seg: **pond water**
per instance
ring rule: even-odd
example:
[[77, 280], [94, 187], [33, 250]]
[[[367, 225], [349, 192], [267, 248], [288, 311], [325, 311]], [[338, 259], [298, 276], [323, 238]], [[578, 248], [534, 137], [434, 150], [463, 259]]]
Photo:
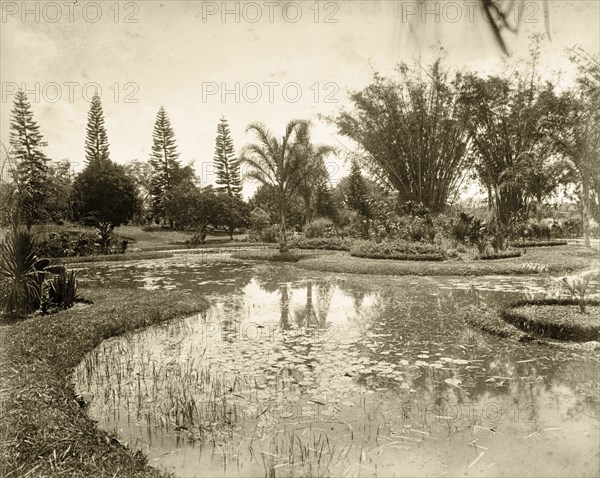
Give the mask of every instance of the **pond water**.
[[105, 430], [114, 431], [122, 442], [147, 454], [152, 465], [186, 476], [599, 476], [598, 354], [515, 342], [484, 334], [466, 325], [462, 318], [470, 303], [498, 304], [543, 292], [548, 280], [542, 277], [425, 278], [336, 275], [299, 270], [291, 265], [208, 260], [205, 256], [181, 256], [170, 259], [98, 266], [80, 271], [80, 279], [104, 287], [133, 287], [151, 290], [177, 288], [207, 297], [211, 305], [207, 312], [106, 341], [88, 355], [74, 374], [77, 391], [93, 396], [88, 413]]

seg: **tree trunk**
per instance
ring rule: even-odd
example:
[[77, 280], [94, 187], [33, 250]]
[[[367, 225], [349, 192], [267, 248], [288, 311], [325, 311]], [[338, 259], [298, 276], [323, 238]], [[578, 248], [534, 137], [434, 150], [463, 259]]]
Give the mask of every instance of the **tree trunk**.
[[582, 174], [582, 196], [581, 200], [582, 206], [582, 224], [584, 243], [585, 247], [591, 247], [590, 239], [589, 216], [589, 178]]
[[288, 251], [286, 232], [286, 212], [285, 201], [285, 197], [282, 193], [282, 197], [280, 200], [280, 244], [279, 251], [283, 253]]
[[311, 205], [310, 196], [304, 196], [303, 198], [304, 202], [305, 218], [304, 218], [306, 226], [312, 222], [311, 208]]
[[538, 224], [541, 222], [542, 218], [542, 214], [543, 210], [542, 205], [542, 200], [541, 196], [538, 196], [536, 199], [537, 202], [536, 207], [536, 215]]

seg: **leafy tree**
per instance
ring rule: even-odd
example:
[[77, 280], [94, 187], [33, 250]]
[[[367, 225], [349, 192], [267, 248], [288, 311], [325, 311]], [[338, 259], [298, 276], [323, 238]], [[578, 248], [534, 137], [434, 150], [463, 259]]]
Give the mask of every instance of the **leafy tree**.
[[73, 194], [73, 175], [71, 171], [71, 163], [66, 159], [58, 162], [49, 164], [48, 173], [48, 195], [46, 203], [46, 210], [49, 218], [55, 221], [72, 219], [73, 211], [73, 206], [72, 202]]
[[218, 186], [217, 191], [226, 192], [230, 197], [234, 196], [241, 197], [241, 181], [239, 163], [235, 157], [233, 142], [227, 121], [224, 117], [221, 118], [218, 126], [214, 159], [217, 177], [216, 182]]
[[598, 152], [600, 148], [600, 77], [597, 91], [581, 88], [577, 91], [566, 91], [558, 97], [553, 97], [553, 106], [548, 108], [553, 112], [552, 118], [545, 124], [544, 132], [550, 135], [562, 154], [570, 161], [571, 169], [576, 182], [579, 186], [579, 195], [581, 199], [584, 240], [586, 246], [590, 246], [589, 218], [592, 214], [600, 223], [600, 161], [598, 161]]
[[133, 219], [139, 222], [146, 222], [151, 220], [152, 203], [151, 198], [153, 171], [152, 165], [148, 161], [133, 160], [124, 165], [126, 172], [137, 188], [140, 206], [140, 217]]
[[152, 207], [155, 218], [167, 220], [173, 227], [173, 218], [169, 217], [166, 210], [166, 204], [172, 199], [174, 190], [183, 179], [182, 168], [179, 161], [179, 155], [172, 126], [169, 118], [163, 106], [161, 106], [158, 112], [153, 132], [153, 143], [150, 162], [153, 168], [152, 185], [151, 198], [152, 196]]
[[[539, 46], [537, 42], [532, 49], [531, 57], [525, 72], [519, 71], [502, 76], [494, 76], [484, 79], [472, 74], [467, 75], [463, 83], [462, 102], [475, 158], [475, 167], [480, 181], [486, 186], [490, 200], [500, 224], [507, 227], [514, 219], [525, 211], [532, 192], [527, 190], [519, 180], [530, 169], [539, 169], [555, 151], [553, 143], [541, 127], [549, 115], [546, 97], [552, 93], [553, 85], [549, 83], [542, 83], [537, 72], [537, 65], [539, 58]], [[535, 196], [553, 189], [547, 183], [538, 187]]]
[[174, 189], [172, 194], [165, 206], [168, 213], [178, 227], [193, 229], [204, 238], [206, 236], [207, 228], [211, 225], [216, 227], [220, 226], [221, 215], [219, 209], [219, 201], [216, 190], [211, 186], [203, 188], [197, 186], [193, 181], [186, 180], [180, 182]]
[[[280, 220], [279, 195], [277, 188], [269, 185], [262, 185], [257, 188], [255, 193], [249, 202], [251, 208], [260, 208], [267, 212], [269, 216], [271, 224], [278, 224]], [[293, 229], [300, 229], [304, 222], [304, 216], [303, 201], [299, 194], [296, 192], [288, 198], [286, 203], [287, 219], [287, 226]]]
[[99, 229], [103, 249], [107, 250], [113, 229], [118, 226], [126, 223], [131, 220], [138, 209], [138, 198], [135, 184], [127, 174], [124, 167], [116, 164], [108, 159], [97, 161], [90, 161], [82, 172], [76, 177], [73, 187], [75, 210], [75, 218], [87, 225], [93, 226]]
[[19, 198], [19, 214], [29, 230], [33, 224], [46, 219], [46, 212], [44, 207], [46, 203], [48, 194], [48, 159], [41, 149], [48, 144], [44, 141], [38, 125], [33, 118], [33, 111], [25, 93], [21, 90], [16, 93], [12, 112], [10, 127], [10, 144], [12, 148], [11, 154], [16, 166], [14, 170], [14, 178]]
[[437, 59], [423, 76], [420, 63], [412, 71], [405, 63], [398, 66], [399, 80], [388, 78], [375, 74], [371, 85], [350, 95], [355, 108], [351, 111], [343, 111], [334, 120], [341, 134], [355, 141], [362, 149], [366, 159], [364, 164], [380, 183], [400, 194], [400, 200], [421, 203], [434, 212], [442, 210], [458, 187], [468, 165], [466, 130], [460, 107], [458, 91], [461, 79], [458, 75], [451, 81]]
[[275, 137], [263, 124], [255, 123], [248, 126], [247, 132], [252, 132], [257, 136], [258, 142], [246, 145], [243, 151], [241, 162], [249, 166], [250, 170], [248, 176], [257, 180], [263, 184], [273, 186], [277, 192], [277, 199], [279, 211], [280, 239], [279, 237], [280, 252], [288, 252], [286, 232], [287, 232], [287, 203], [300, 185], [303, 166], [304, 157], [300, 152], [302, 145], [298, 140], [298, 132], [303, 126], [304, 122], [300, 120], [292, 120], [287, 125], [283, 136], [281, 140]]
[[266, 227], [270, 224], [270, 217], [268, 213], [264, 210], [259, 207], [255, 207], [250, 213], [249, 220], [249, 225], [252, 231], [259, 233]]
[[236, 195], [231, 196], [226, 192], [218, 191], [216, 195], [216, 209], [214, 213], [217, 223], [213, 224], [218, 227], [220, 226], [225, 227], [231, 239], [233, 239], [233, 233], [236, 228], [248, 227], [249, 217], [250, 212], [249, 207], [245, 201]]
[[516, 188], [522, 188], [527, 203], [530, 204], [534, 198], [536, 206], [536, 214], [538, 222], [542, 220], [542, 212], [543, 200], [555, 193], [559, 186], [565, 182], [569, 176], [569, 165], [560, 157], [555, 155], [539, 156], [524, 154], [514, 166], [514, 167], [506, 171], [504, 178], [507, 184], [511, 184]]
[[106, 160], [110, 159], [109, 154], [109, 145], [106, 132], [104, 116], [100, 96], [94, 95], [91, 102], [86, 130], [85, 149], [85, 158], [87, 162], [98, 160]]

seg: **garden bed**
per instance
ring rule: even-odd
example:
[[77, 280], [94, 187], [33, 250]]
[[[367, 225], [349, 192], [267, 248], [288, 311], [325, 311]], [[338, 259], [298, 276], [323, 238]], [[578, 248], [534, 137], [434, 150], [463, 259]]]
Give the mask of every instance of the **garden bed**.
[[532, 241], [518, 242], [512, 243], [512, 247], [525, 248], [541, 247], [562, 246], [566, 246], [568, 243], [564, 240], [549, 240], [547, 241]]
[[290, 242], [290, 246], [300, 249], [309, 249], [328, 250], [349, 251], [353, 241], [349, 239], [333, 238], [302, 238], [300, 239], [292, 239]]
[[512, 304], [502, 312], [502, 318], [507, 322], [524, 331], [559, 340], [580, 341], [600, 341], [600, 301], [588, 301], [585, 314], [579, 313], [579, 308], [576, 301], [569, 299], [545, 299], [538, 300], [520, 301]]
[[149, 466], [144, 455], [126, 448], [115, 438], [100, 430], [76, 401], [71, 376], [73, 370], [88, 352], [95, 348], [102, 340], [136, 329], [203, 310], [208, 306], [204, 300], [183, 292], [168, 292], [126, 291], [118, 289], [104, 290], [82, 289], [83, 295], [95, 303], [85, 308], [75, 308], [49, 316], [39, 316], [12, 324], [5, 324], [0, 327], [3, 345], [0, 349], [0, 417], [0, 476], [119, 476], [126, 477], [169, 476]]
[[375, 259], [385, 259], [407, 261], [443, 261], [446, 255], [435, 246], [431, 244], [417, 242], [397, 241], [387, 241], [379, 243], [369, 241], [359, 240], [354, 242], [350, 248], [350, 254], [355, 257]]
[[504, 251], [502, 252], [492, 253], [480, 255], [479, 258], [481, 260], [494, 260], [507, 259], [519, 257], [522, 255], [521, 251]]

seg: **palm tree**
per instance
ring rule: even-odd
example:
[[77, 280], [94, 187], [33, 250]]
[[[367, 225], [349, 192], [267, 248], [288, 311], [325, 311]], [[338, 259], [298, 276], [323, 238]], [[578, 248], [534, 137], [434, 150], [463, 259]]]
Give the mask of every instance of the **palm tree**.
[[287, 201], [297, 189], [300, 184], [304, 168], [305, 156], [299, 133], [305, 127], [306, 122], [302, 120], [292, 120], [287, 124], [284, 135], [280, 141], [262, 123], [252, 123], [247, 127], [246, 132], [254, 132], [257, 137], [258, 141], [247, 145], [243, 148], [240, 163], [249, 166], [249, 171], [245, 176], [254, 179], [265, 185], [272, 186], [277, 190], [280, 216], [280, 252], [288, 252], [286, 233]]

